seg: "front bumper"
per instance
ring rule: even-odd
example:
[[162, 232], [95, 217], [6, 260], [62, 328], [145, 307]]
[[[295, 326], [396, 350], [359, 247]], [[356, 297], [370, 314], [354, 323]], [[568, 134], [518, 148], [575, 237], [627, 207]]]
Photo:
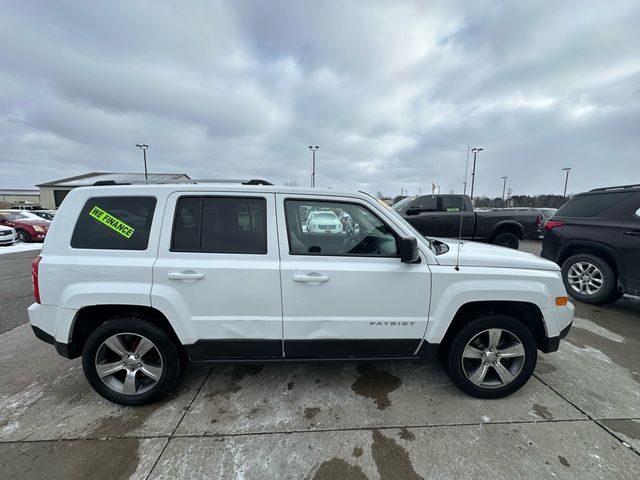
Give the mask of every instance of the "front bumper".
[[572, 322], [562, 330], [561, 330], [559, 335], [554, 337], [546, 337], [539, 343], [538, 347], [542, 352], [547, 353], [553, 352], [558, 350], [559, 346], [560, 340], [566, 337], [570, 330], [573, 322]]

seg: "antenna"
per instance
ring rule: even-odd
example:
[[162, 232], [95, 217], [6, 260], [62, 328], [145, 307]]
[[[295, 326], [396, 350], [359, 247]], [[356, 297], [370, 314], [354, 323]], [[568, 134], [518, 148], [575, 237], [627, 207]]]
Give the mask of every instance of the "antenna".
[[[455, 271], [459, 271], [459, 259], [461, 244], [461, 239], [463, 222], [464, 214], [464, 200], [465, 200], [464, 196], [466, 193], [466, 181], [468, 173], [468, 157], [469, 149], [468, 147], [467, 158], [467, 162], [465, 168], [465, 174], [464, 178], [465, 192], [461, 198], [460, 216], [459, 231], [457, 250], [456, 259]], [[473, 199], [472, 201], [472, 209], [473, 207]]]

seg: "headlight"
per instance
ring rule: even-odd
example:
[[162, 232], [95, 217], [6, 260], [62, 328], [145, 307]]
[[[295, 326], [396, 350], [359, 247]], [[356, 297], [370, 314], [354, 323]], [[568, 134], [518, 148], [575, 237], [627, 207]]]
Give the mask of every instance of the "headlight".
[[44, 228], [36, 225], [33, 226], [33, 227], [36, 232], [44, 232], [45, 230]]

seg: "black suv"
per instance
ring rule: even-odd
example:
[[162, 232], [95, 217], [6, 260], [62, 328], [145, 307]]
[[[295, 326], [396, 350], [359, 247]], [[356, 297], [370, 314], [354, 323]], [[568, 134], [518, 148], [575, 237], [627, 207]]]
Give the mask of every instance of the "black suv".
[[567, 292], [578, 301], [594, 304], [616, 301], [624, 294], [640, 295], [640, 185], [631, 185], [596, 189], [573, 196], [546, 224], [543, 244], [542, 257], [552, 260], [561, 266], [563, 279]]

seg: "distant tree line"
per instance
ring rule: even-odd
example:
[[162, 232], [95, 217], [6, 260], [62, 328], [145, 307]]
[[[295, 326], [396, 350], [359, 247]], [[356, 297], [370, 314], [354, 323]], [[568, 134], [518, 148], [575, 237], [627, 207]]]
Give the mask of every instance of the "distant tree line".
[[569, 199], [560, 195], [548, 194], [542, 195], [513, 195], [503, 201], [502, 197], [497, 197], [493, 198], [487, 197], [474, 197], [474, 205], [479, 208], [521, 207], [558, 208], [564, 204]]

